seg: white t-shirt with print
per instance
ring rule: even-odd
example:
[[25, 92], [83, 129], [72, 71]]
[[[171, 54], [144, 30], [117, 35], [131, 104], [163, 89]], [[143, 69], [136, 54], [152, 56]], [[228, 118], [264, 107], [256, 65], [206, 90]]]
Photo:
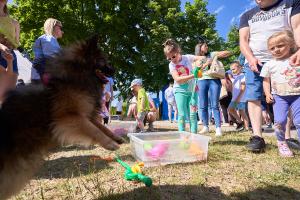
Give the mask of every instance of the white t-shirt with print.
[[[181, 61], [177, 64], [175, 64], [172, 62], [169, 63], [169, 71], [171, 75], [174, 70], [178, 71], [177, 72], [179, 77], [181, 76], [190, 75], [192, 72], [192, 63], [194, 62], [195, 58], [195, 56], [193, 55], [182, 55], [182, 57]], [[175, 81], [174, 82], [174, 86], [173, 86], [175, 91], [178, 89], [182, 89], [187, 90], [191, 89], [192, 81], [194, 80], [191, 80], [186, 83], [180, 84]]]
[[273, 59], [266, 63], [263, 67], [261, 71], [260, 76], [264, 77], [268, 77], [271, 78], [271, 82], [272, 94], [276, 94], [282, 96], [296, 95], [300, 95], [300, 66], [296, 67], [293, 67], [289, 65], [289, 59], [281, 60], [277, 60]]
[[[236, 101], [236, 100], [238, 96], [241, 91], [241, 84], [244, 83], [245, 85], [245, 77], [244, 73], [239, 73], [241, 74], [237, 75], [232, 74], [232, 77], [234, 78], [231, 79], [232, 83], [232, 101]], [[240, 99], [240, 102], [246, 102], [245, 92], [247, 91], [244, 91], [244, 92]]]

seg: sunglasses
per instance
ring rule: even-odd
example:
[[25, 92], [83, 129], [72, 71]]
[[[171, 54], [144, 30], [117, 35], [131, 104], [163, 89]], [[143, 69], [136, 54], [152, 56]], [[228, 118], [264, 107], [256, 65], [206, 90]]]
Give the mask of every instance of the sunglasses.
[[[63, 29], [63, 27], [59, 25], [55, 25], [60, 28], [61, 32]], [[0, 0], [0, 1], [1, 1], [2, 0]]]
[[172, 57], [166, 59], [169, 61], [170, 61], [176, 58], [177, 54], [177, 53], [172, 56]]

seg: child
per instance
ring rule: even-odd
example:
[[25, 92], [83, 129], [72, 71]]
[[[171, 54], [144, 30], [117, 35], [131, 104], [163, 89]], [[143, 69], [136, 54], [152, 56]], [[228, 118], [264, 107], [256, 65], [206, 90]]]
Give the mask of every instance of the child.
[[101, 124], [103, 119], [104, 126], [106, 123], [106, 125], [108, 124], [110, 115], [108, 110], [106, 106], [106, 105], [110, 98], [110, 94], [104, 90], [104, 93], [102, 99], [100, 100], [101, 108], [100, 110]]
[[172, 112], [174, 109], [174, 121], [176, 121], [177, 117], [177, 107], [174, 94], [173, 83], [170, 83], [168, 88], [165, 91], [165, 95], [164, 95], [166, 100], [168, 104], [168, 114], [169, 122], [172, 123]]
[[[178, 110], [178, 131], [185, 131], [185, 121], [186, 117], [190, 115], [190, 129], [192, 133], [197, 133], [197, 118], [196, 114], [197, 110], [197, 96], [195, 90], [195, 84], [194, 77], [197, 77], [197, 68], [192, 69], [192, 63], [205, 57], [201, 56], [187, 55], [182, 55], [180, 46], [172, 39], [169, 39], [163, 44], [164, 48], [164, 53], [168, 61], [170, 61], [169, 66], [169, 71], [172, 76], [174, 80], [174, 90], [175, 98]], [[205, 67], [209, 64], [205, 62], [204, 67]]]
[[[247, 115], [245, 111], [246, 109], [245, 89], [245, 76], [242, 72], [242, 67], [238, 61], [231, 63], [230, 67], [232, 75], [231, 81], [232, 83], [232, 99], [229, 105], [228, 110], [228, 111], [235, 120], [237, 124], [236, 131], [242, 131], [245, 127], [247, 131], [249, 128], [249, 120]], [[237, 109], [243, 120], [244, 121], [242, 121], [237, 112]]]
[[131, 86], [130, 86], [133, 91], [137, 93], [137, 114], [136, 118], [137, 124], [141, 132], [145, 132], [144, 127], [144, 120], [150, 110], [149, 101], [146, 93], [144, 88], [142, 86], [142, 80], [140, 79], [135, 79], [131, 82]]
[[300, 78], [300, 67], [291, 67], [289, 64], [289, 58], [297, 49], [295, 41], [292, 32], [288, 31], [282, 31], [272, 35], [267, 42], [269, 51], [271, 52], [273, 59], [266, 63], [263, 67], [260, 76], [264, 77], [263, 86], [267, 103], [273, 103], [274, 118], [275, 126], [275, 131], [277, 138], [278, 149], [281, 157], [293, 157], [293, 152], [289, 148], [285, 140], [285, 136], [284, 136], [289, 108], [291, 109], [293, 116], [293, 120], [297, 130], [298, 138], [300, 137]]

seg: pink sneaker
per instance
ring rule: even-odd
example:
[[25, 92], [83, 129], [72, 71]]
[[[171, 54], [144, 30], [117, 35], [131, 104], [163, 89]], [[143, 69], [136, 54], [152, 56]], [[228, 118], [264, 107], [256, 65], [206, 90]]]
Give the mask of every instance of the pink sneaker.
[[277, 141], [278, 147], [279, 152], [280, 156], [285, 157], [292, 157], [294, 156], [293, 153], [289, 148], [286, 142], [284, 141]]

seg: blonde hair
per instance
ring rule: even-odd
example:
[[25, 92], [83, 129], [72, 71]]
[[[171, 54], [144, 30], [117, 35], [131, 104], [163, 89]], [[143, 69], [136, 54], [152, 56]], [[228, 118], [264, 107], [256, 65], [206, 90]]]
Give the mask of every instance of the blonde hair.
[[181, 49], [179, 45], [172, 39], [168, 39], [163, 43], [164, 49], [164, 54], [166, 55], [170, 53], [181, 53]]
[[295, 41], [294, 36], [292, 32], [288, 30], [284, 30], [284, 31], [277, 32], [273, 34], [269, 37], [267, 41], [268, 47], [269, 49], [269, 45], [271, 41], [272, 40], [277, 39], [275, 40], [280, 41], [284, 42], [290, 46], [291, 54], [296, 52], [297, 50], [297, 46]]
[[54, 27], [57, 25], [62, 25], [62, 23], [58, 20], [53, 18], [49, 18], [45, 21], [44, 26], [44, 31], [46, 35], [50, 35], [53, 36], [54, 31]]

